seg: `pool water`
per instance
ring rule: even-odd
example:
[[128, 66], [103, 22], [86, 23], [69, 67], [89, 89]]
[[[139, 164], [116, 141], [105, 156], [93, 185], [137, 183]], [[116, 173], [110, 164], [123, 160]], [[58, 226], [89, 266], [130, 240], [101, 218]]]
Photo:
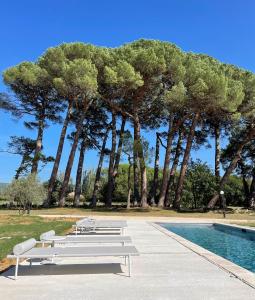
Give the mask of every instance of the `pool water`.
[[231, 261], [236, 264], [253, 272], [255, 272], [255, 231], [232, 227], [232, 226], [217, 224], [177, 224], [161, 223], [160, 225], [168, 230], [173, 232], [190, 241], [210, 251]]

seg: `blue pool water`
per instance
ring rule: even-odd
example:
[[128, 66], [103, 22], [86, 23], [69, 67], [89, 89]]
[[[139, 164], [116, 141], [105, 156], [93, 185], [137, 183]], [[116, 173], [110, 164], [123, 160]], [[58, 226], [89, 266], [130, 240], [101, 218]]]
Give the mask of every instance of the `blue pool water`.
[[175, 224], [164, 223], [160, 225], [167, 229], [200, 246], [210, 251], [231, 261], [236, 264], [253, 272], [255, 272], [255, 232], [248, 230], [217, 224]]

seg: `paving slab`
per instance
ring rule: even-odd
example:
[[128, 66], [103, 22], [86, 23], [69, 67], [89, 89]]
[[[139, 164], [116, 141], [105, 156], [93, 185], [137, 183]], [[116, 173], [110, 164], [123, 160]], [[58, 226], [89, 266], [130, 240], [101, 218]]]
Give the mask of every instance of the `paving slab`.
[[249, 286], [179, 243], [175, 240], [160, 231], [145, 220], [135, 220], [129, 219], [126, 234], [131, 236], [133, 243], [140, 252], [140, 256], [132, 258], [132, 278], [127, 277], [127, 268], [124, 264], [123, 258], [103, 258], [67, 259], [59, 260], [57, 265], [42, 265], [38, 263], [30, 268], [28, 264], [21, 265], [18, 280], [12, 280], [13, 268], [9, 270], [0, 276], [0, 299], [9, 300], [24, 299], [28, 300], [55, 299], [95, 300], [99, 299], [110, 300], [144, 299], [148, 300], [181, 299], [209, 300], [213, 299], [226, 300], [255, 299], [255, 289]]

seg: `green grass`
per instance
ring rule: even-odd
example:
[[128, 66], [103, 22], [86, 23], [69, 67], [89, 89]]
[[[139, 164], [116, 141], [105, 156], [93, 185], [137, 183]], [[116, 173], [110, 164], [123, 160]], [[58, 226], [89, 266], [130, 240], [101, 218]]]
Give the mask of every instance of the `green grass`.
[[[58, 215], [60, 216], [65, 215], [96, 216], [119, 216], [123, 217], [127, 216], [134, 217], [154, 217], [193, 218], [216, 219], [223, 219], [222, 213], [217, 211], [203, 212], [188, 211], [186, 212], [177, 212], [172, 210], [166, 209], [152, 208], [146, 209], [136, 208], [132, 208], [128, 210], [124, 208], [118, 208], [106, 209], [102, 207], [95, 209], [73, 208], [64, 207], [66, 208], [56, 208], [44, 209], [32, 210], [31, 214], [34, 216], [43, 215]], [[255, 211], [250, 211], [233, 208], [227, 214], [227, 219], [234, 220], [240, 220], [255, 221]], [[14, 210], [0, 210], [0, 215], [4, 215], [7, 214], [12, 215], [16, 215], [19, 213]]]
[[7, 254], [11, 253], [14, 245], [27, 239], [32, 237], [38, 240], [40, 234], [49, 230], [54, 229], [57, 234], [62, 234], [66, 232], [70, 228], [74, 221], [61, 219], [52, 219], [42, 218], [38, 216], [23, 216], [5, 215], [1, 215], [0, 220], [0, 260], [6, 257]]

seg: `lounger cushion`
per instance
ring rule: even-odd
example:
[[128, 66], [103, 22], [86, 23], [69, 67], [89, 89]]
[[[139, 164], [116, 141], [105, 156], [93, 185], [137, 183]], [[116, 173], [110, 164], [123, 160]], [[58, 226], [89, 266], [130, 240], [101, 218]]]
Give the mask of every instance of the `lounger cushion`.
[[85, 219], [80, 220], [76, 222], [76, 225], [79, 226], [85, 224], [83, 223], [91, 225], [94, 224], [95, 221], [94, 220], [89, 218], [85, 218]]
[[50, 230], [50, 231], [43, 233], [40, 235], [40, 239], [41, 241], [46, 240], [50, 237], [55, 236], [55, 231], [54, 230]]
[[13, 251], [14, 255], [18, 256], [19, 255], [20, 255], [33, 248], [36, 244], [36, 240], [34, 238], [30, 238], [32, 239], [29, 239], [23, 242], [18, 244], [15, 247], [14, 245]]

